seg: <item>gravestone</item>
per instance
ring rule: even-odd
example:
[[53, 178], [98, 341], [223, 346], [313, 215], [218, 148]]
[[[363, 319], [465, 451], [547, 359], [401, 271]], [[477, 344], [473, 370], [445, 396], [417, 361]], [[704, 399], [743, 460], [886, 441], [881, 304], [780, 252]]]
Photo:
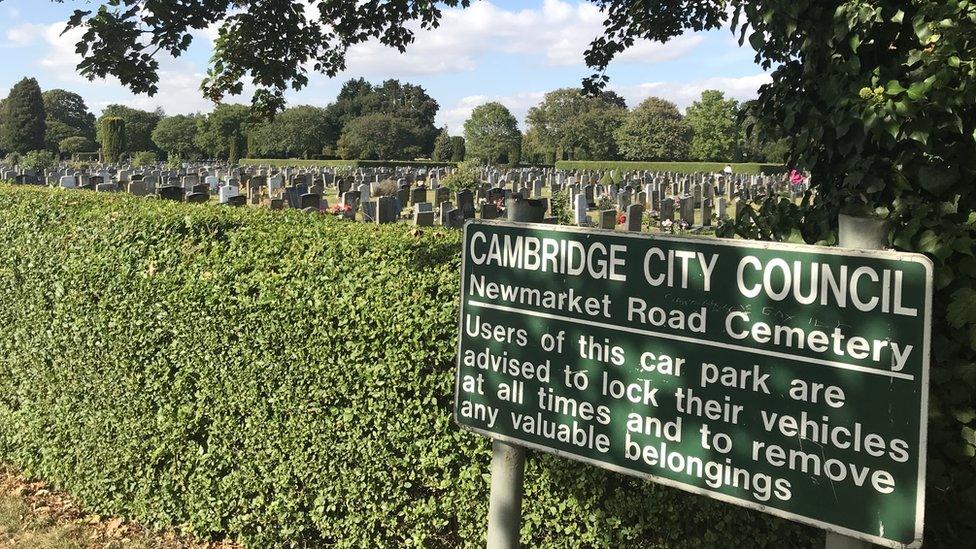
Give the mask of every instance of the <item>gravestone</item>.
[[236, 195], [229, 197], [224, 204], [229, 206], [240, 207], [246, 205], [246, 198], [244, 195], [236, 194]]
[[312, 208], [316, 210], [320, 209], [321, 198], [321, 194], [311, 193], [305, 193], [299, 197], [299, 202], [298, 207], [301, 209]]
[[377, 205], [375, 201], [367, 201], [361, 203], [361, 209], [363, 213], [363, 221], [369, 223], [375, 222], [376, 218], [376, 205]]
[[377, 224], [383, 224], [392, 223], [396, 221], [398, 209], [397, 206], [397, 198], [393, 196], [382, 196], [377, 198], [376, 205], [376, 213], [375, 220]]
[[587, 200], [583, 194], [576, 194], [573, 206], [573, 221], [575, 225], [582, 226], [586, 226], [590, 224], [587, 212]]
[[441, 204], [442, 202], [446, 202], [450, 200], [450, 190], [446, 187], [440, 187], [435, 190], [435, 197], [434, 204]]
[[418, 211], [414, 210], [414, 225], [419, 226], [429, 227], [434, 225], [435, 218], [435, 214], [432, 210], [428, 211]]
[[673, 198], [669, 197], [665, 197], [661, 199], [659, 210], [659, 217], [661, 222], [668, 221], [670, 222], [674, 220], [675, 206]]
[[59, 180], [59, 186], [62, 188], [71, 189], [76, 188], [76, 178], [73, 176], [62, 176]]
[[695, 214], [694, 198], [690, 196], [683, 196], [680, 200], [680, 220], [689, 226], [694, 225], [694, 212]]
[[230, 199], [234, 197], [239, 196], [239, 187], [230, 185], [223, 185], [218, 190], [218, 201], [220, 204], [224, 204], [228, 203]]
[[720, 220], [728, 219], [727, 210], [728, 202], [724, 196], [716, 199], [716, 208], [719, 221]]
[[473, 193], [469, 190], [465, 189], [456, 193], [457, 206], [461, 213], [463, 219], [474, 219], [476, 214]]
[[428, 202], [420, 202], [414, 205], [414, 211], [427, 212], [434, 212], [433, 204]]
[[127, 187], [128, 193], [137, 196], [141, 197], [150, 194], [144, 181], [140, 179], [131, 180]]
[[480, 216], [482, 220], [491, 220], [499, 218], [499, 210], [495, 203], [486, 203], [481, 205], [481, 216]]
[[185, 201], [188, 203], [193, 203], [198, 204], [207, 203], [209, 200], [209, 193], [193, 192], [186, 194]]
[[614, 229], [617, 224], [617, 210], [601, 210], [598, 217], [599, 221], [599, 228], [604, 229]]
[[182, 188], [174, 185], [167, 185], [158, 188], [157, 193], [160, 198], [165, 200], [182, 201], [184, 197], [184, 193]]
[[642, 228], [642, 224], [644, 208], [642, 204], [638, 203], [629, 205], [626, 211], [626, 226], [625, 230], [635, 232], [640, 232]]
[[96, 192], [118, 192], [119, 188], [117, 184], [109, 182], [110, 183], [98, 183], [95, 187]]
[[410, 190], [410, 203], [413, 205], [427, 201], [427, 188], [424, 186], [419, 186]]
[[506, 200], [506, 218], [510, 221], [541, 223], [545, 217], [546, 205], [543, 201], [536, 199], [528, 199], [516, 194]]

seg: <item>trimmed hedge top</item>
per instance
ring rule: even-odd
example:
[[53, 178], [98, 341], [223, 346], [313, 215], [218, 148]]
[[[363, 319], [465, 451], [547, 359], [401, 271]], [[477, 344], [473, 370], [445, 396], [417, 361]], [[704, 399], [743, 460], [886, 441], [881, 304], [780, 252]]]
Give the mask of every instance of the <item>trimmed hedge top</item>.
[[458, 163], [448, 162], [422, 161], [393, 161], [371, 160], [315, 160], [293, 159], [241, 159], [238, 164], [245, 165], [287, 167], [321, 167], [344, 168], [373, 167], [453, 167]]
[[[489, 486], [490, 442], [457, 428], [451, 417], [459, 280], [459, 233], [351, 223], [301, 212], [181, 204], [117, 195], [0, 185], [0, 459], [66, 489], [94, 512], [126, 515], [152, 525], [178, 525], [197, 534], [238, 538], [252, 546], [483, 546]], [[532, 454], [527, 463], [522, 540], [528, 546], [811, 546], [818, 537], [814, 531], [792, 523], [548, 455]]]
[[621, 161], [556, 161], [556, 168], [562, 170], [611, 170], [627, 171], [642, 170], [666, 172], [692, 173], [703, 172], [721, 172], [727, 166], [732, 166], [733, 173], [746, 175], [769, 174], [782, 174], [786, 168], [780, 164], [742, 163], [704, 162], [643, 162]]

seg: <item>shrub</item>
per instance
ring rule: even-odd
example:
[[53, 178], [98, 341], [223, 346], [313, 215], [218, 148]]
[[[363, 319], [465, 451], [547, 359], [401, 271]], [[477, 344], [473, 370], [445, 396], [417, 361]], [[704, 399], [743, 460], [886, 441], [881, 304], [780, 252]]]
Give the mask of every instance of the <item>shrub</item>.
[[573, 223], [573, 210], [570, 201], [570, 193], [568, 187], [564, 187], [552, 195], [550, 203], [550, 207], [553, 214], [559, 224], [569, 225]]
[[26, 153], [20, 163], [20, 167], [27, 170], [31, 170], [39, 173], [53, 166], [56, 162], [55, 156], [51, 151], [43, 150], [35, 150]]
[[98, 148], [96, 144], [89, 138], [81, 136], [74, 136], [63, 139], [58, 142], [58, 150], [63, 154], [71, 155], [82, 152], [95, 152]]
[[132, 156], [131, 163], [133, 167], [144, 167], [153, 166], [158, 162], [158, 158], [155, 152], [151, 151], [137, 151]]
[[475, 162], [462, 162], [453, 172], [442, 179], [441, 184], [455, 193], [464, 189], [474, 189], [481, 183], [480, 178], [479, 169]]
[[373, 187], [372, 192], [373, 195], [378, 197], [391, 196], [396, 196], [399, 189], [399, 186], [396, 181], [390, 179], [386, 179], [379, 182]]
[[[483, 547], [489, 486], [489, 440], [458, 429], [451, 415], [458, 322], [459, 234], [410, 226], [353, 224], [294, 211], [204, 207], [132, 197], [1, 185], [0, 194], [0, 404], [0, 459], [68, 491], [94, 513], [124, 515], [155, 526], [176, 524], [204, 536], [231, 536], [255, 547], [459, 547]], [[810, 546], [823, 539], [809, 528], [550, 455], [531, 454], [526, 462], [522, 541], [527, 546], [662, 546], [679, 542], [694, 546]]]
[[8, 166], [13, 167], [18, 166], [22, 159], [22, 155], [15, 151], [8, 153], [4, 158], [3, 163]]

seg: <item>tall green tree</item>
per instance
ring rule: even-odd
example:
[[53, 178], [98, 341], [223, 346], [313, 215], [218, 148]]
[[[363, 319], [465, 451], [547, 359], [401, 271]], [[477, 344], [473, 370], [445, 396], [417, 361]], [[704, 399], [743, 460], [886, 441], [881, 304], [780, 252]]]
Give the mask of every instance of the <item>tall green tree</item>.
[[196, 144], [196, 133], [201, 115], [176, 115], [165, 117], [158, 122], [151, 135], [154, 144], [161, 150], [171, 157], [178, 157], [184, 159], [191, 159], [199, 156], [199, 150]]
[[338, 142], [338, 151], [341, 158], [346, 159], [381, 160], [412, 160], [422, 154], [422, 136], [411, 120], [384, 113], [375, 113], [356, 118], [347, 123]]
[[164, 115], [161, 109], [150, 111], [141, 110], [118, 104], [110, 104], [102, 111], [99, 121], [97, 141], [104, 146], [104, 137], [101, 131], [103, 127], [100, 122], [103, 118], [120, 118], [125, 121], [126, 139], [126, 148], [124, 152], [139, 151], [159, 151], [152, 139], [152, 132]]
[[686, 110], [685, 117], [693, 131], [690, 153], [690, 157], [695, 160], [708, 161], [730, 162], [734, 160], [739, 130], [736, 121], [738, 113], [738, 102], [733, 99], [726, 99], [723, 92], [716, 90], [705, 90], [698, 99]]
[[270, 121], [251, 127], [248, 132], [248, 149], [250, 153], [263, 157], [292, 157], [307, 158], [321, 153], [325, 147], [335, 145], [338, 136], [334, 134], [336, 128], [330, 121], [330, 115], [326, 109], [308, 105], [288, 108]]
[[450, 159], [453, 162], [460, 162], [464, 160], [466, 152], [466, 144], [463, 136], [451, 136], [452, 148], [452, 155]]
[[470, 117], [464, 124], [464, 134], [466, 150], [466, 159], [472, 159], [483, 163], [500, 164], [517, 164], [520, 158], [522, 137], [516, 120], [507, 107], [497, 102], [488, 102], [475, 108]]
[[[529, 130], [533, 130], [533, 140], [543, 156], [557, 160], [588, 159], [575, 157], [574, 152], [595, 149], [614, 152], [616, 148], [612, 133], [591, 134], [586, 137], [587, 144], [580, 143], [579, 129], [583, 127], [578, 118], [594, 111], [611, 111], [610, 118], [617, 118], [626, 112], [626, 104], [622, 97], [613, 92], [602, 92], [595, 97], [585, 96], [580, 88], [562, 88], [546, 93], [540, 104], [529, 109], [526, 120]], [[590, 115], [590, 119], [601, 120], [605, 118], [600, 115]], [[600, 137], [605, 140], [601, 143], [597, 143], [593, 140]], [[605, 157], [597, 160], [611, 160], [615, 157]]]
[[47, 149], [54, 151], [59, 150], [59, 142], [71, 137], [81, 137], [90, 140], [95, 140], [95, 117], [89, 110], [83, 99], [79, 94], [61, 89], [46, 90], [42, 95], [45, 109], [46, 121], [45, 141]]
[[[228, 158], [230, 151], [230, 136], [243, 136], [246, 132], [250, 118], [250, 109], [244, 105], [220, 103], [216, 106], [212, 112], [197, 119], [197, 128], [194, 136], [196, 147], [211, 158], [224, 159]], [[244, 147], [239, 147], [238, 152], [243, 152]]]
[[103, 161], [111, 163], [118, 162], [127, 149], [126, 143], [127, 137], [125, 120], [120, 117], [106, 117], [102, 116], [99, 121], [99, 133], [101, 136], [101, 146]]
[[453, 156], [453, 141], [446, 128], [443, 128], [435, 139], [433, 151], [431, 155], [431, 159], [438, 162], [445, 162], [450, 161]]
[[673, 103], [656, 97], [649, 97], [628, 114], [617, 132], [617, 145], [622, 156], [627, 160], [642, 161], [663, 161], [686, 160], [689, 155], [693, 131], [690, 125], [684, 118]]
[[25, 78], [13, 86], [4, 102], [3, 108], [2, 125], [0, 125], [0, 142], [5, 150], [23, 153], [34, 150], [39, 150], [45, 148], [45, 111], [41, 90], [35, 78]]
[[345, 125], [359, 117], [371, 114], [387, 114], [400, 119], [410, 120], [416, 129], [412, 133], [416, 135], [422, 148], [422, 154], [431, 154], [439, 131], [433, 123], [440, 105], [426, 91], [423, 87], [393, 79], [389, 79], [376, 86], [361, 78], [345, 82], [335, 102], [327, 108], [340, 133]]

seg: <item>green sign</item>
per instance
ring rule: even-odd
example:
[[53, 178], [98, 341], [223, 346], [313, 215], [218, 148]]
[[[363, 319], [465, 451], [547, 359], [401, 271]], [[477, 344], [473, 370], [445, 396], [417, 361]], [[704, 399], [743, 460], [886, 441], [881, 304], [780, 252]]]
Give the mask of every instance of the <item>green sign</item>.
[[465, 226], [455, 421], [474, 432], [628, 474], [888, 546], [919, 546], [922, 538], [932, 265], [922, 255], [703, 238], [677, 238], [543, 225], [473, 222]]

